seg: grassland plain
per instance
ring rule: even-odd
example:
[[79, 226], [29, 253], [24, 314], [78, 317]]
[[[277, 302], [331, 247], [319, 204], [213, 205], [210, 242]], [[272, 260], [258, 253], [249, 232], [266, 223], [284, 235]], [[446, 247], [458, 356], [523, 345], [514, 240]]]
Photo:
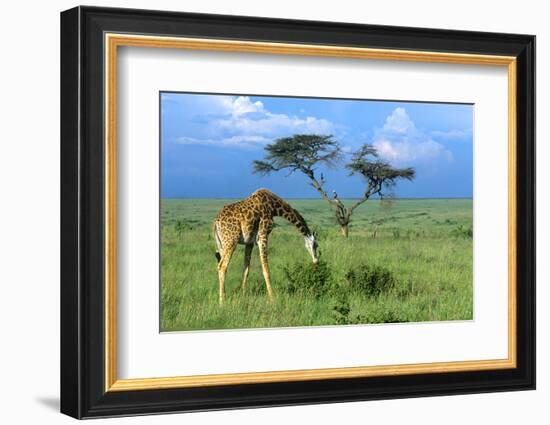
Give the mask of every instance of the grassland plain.
[[[321, 278], [331, 289], [323, 292], [301, 291], [293, 273], [313, 267], [304, 246], [303, 238], [292, 225], [278, 217], [269, 241], [269, 258], [275, 299], [271, 303], [267, 297], [256, 247], [253, 252], [248, 290], [244, 295], [240, 290], [244, 247], [239, 245], [230, 264], [226, 280], [227, 301], [221, 309], [217, 301], [218, 283], [214, 242], [212, 238], [212, 222], [218, 210], [234, 200], [214, 199], [162, 199], [161, 204], [161, 331], [174, 331], [305, 326], [345, 324], [466, 320], [472, 319], [473, 297], [472, 199], [404, 199], [383, 203], [377, 200], [369, 200], [355, 211], [348, 239], [343, 237], [327, 204], [321, 200], [287, 200], [304, 216], [310, 227], [318, 232], [323, 274]], [[350, 272], [364, 266], [374, 270], [375, 277], [388, 277], [392, 284], [377, 291], [362, 291], [351, 285]]]

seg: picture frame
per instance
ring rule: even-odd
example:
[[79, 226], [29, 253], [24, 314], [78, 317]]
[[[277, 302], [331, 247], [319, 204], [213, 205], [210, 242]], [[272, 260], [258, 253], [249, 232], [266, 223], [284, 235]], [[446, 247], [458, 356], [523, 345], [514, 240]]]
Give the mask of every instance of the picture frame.
[[[61, 13], [61, 408], [61, 412], [76, 418], [83, 418], [305, 404], [535, 389], [535, 36], [526, 35], [412, 28], [125, 9], [117, 9], [80, 6]], [[321, 57], [392, 61], [403, 63], [492, 65], [506, 68], [508, 85], [508, 232], [508, 317], [507, 325], [508, 356], [502, 359], [468, 360], [359, 367], [322, 368], [163, 377], [150, 376], [136, 379], [119, 379], [117, 373], [117, 245], [117, 182], [117, 119], [120, 113], [117, 101], [117, 51], [123, 46], [284, 55], [290, 57]]]

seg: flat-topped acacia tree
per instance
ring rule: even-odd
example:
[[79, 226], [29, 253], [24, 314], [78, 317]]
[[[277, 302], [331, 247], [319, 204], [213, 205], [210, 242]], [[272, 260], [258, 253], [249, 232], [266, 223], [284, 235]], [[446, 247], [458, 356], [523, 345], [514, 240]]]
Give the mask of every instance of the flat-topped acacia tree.
[[289, 170], [289, 174], [299, 171], [309, 178], [311, 185], [334, 210], [336, 220], [340, 226], [342, 234], [347, 237], [352, 215], [356, 208], [374, 195], [384, 196], [383, 190], [393, 187], [398, 179], [412, 180], [416, 174], [413, 168], [395, 169], [387, 162], [379, 158], [376, 150], [373, 146], [366, 144], [352, 154], [350, 162], [345, 165], [352, 175], [361, 175], [365, 181], [367, 185], [361, 197], [348, 208], [338, 197], [335, 190], [330, 198], [324, 187], [325, 181], [322, 173], [316, 174], [318, 166], [324, 165], [330, 168], [336, 166], [343, 158], [341, 146], [334, 140], [332, 135], [316, 135], [298, 134], [291, 137], [280, 138], [265, 146], [266, 155], [263, 161], [253, 161], [254, 172], [265, 175], [282, 170]]

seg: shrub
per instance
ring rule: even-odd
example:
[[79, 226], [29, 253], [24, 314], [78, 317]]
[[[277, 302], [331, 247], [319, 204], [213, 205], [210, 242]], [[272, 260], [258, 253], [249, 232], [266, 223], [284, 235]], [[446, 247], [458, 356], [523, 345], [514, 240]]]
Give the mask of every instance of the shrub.
[[363, 324], [367, 323], [371, 324], [390, 323], [401, 323], [408, 322], [407, 318], [401, 317], [400, 313], [390, 310], [377, 309], [372, 311], [365, 315], [355, 315], [351, 320], [351, 324]]
[[286, 289], [288, 293], [307, 293], [315, 295], [317, 297], [327, 294], [331, 290], [333, 285], [332, 278], [332, 272], [326, 262], [321, 261], [317, 264], [308, 263], [306, 264], [298, 263], [291, 267], [284, 267], [283, 271], [287, 280]]
[[363, 314], [352, 314], [348, 296], [342, 293], [337, 296], [332, 309], [332, 314], [335, 324], [340, 325], [370, 324], [381, 323], [399, 323], [409, 321], [402, 314], [387, 307], [378, 305]]
[[473, 236], [473, 229], [470, 225], [470, 227], [464, 227], [461, 225], [451, 231], [451, 235], [455, 237], [459, 237], [467, 239], [471, 239]]
[[187, 230], [191, 230], [192, 226], [184, 219], [177, 219], [175, 225], [175, 229], [177, 234], [180, 236]]
[[369, 296], [377, 296], [383, 292], [387, 292], [396, 286], [396, 280], [391, 271], [382, 267], [364, 264], [362, 264], [346, 272], [345, 278], [350, 288], [359, 292], [361, 292]]
[[332, 313], [334, 320], [337, 325], [342, 325], [351, 324], [350, 321], [349, 315], [351, 311], [349, 301], [346, 294], [339, 293], [334, 304]]

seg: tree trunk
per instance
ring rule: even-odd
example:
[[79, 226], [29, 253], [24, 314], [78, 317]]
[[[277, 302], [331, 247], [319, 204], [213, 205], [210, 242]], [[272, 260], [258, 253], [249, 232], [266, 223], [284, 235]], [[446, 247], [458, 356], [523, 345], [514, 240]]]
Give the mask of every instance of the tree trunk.
[[336, 220], [340, 226], [342, 235], [347, 238], [348, 236], [349, 230], [348, 226], [350, 222], [351, 218], [351, 214], [350, 212], [339, 199], [335, 198], [336, 206], [335, 214]]
[[347, 224], [345, 225], [341, 225], [341, 232], [343, 236], [347, 238], [348, 236], [348, 226]]

